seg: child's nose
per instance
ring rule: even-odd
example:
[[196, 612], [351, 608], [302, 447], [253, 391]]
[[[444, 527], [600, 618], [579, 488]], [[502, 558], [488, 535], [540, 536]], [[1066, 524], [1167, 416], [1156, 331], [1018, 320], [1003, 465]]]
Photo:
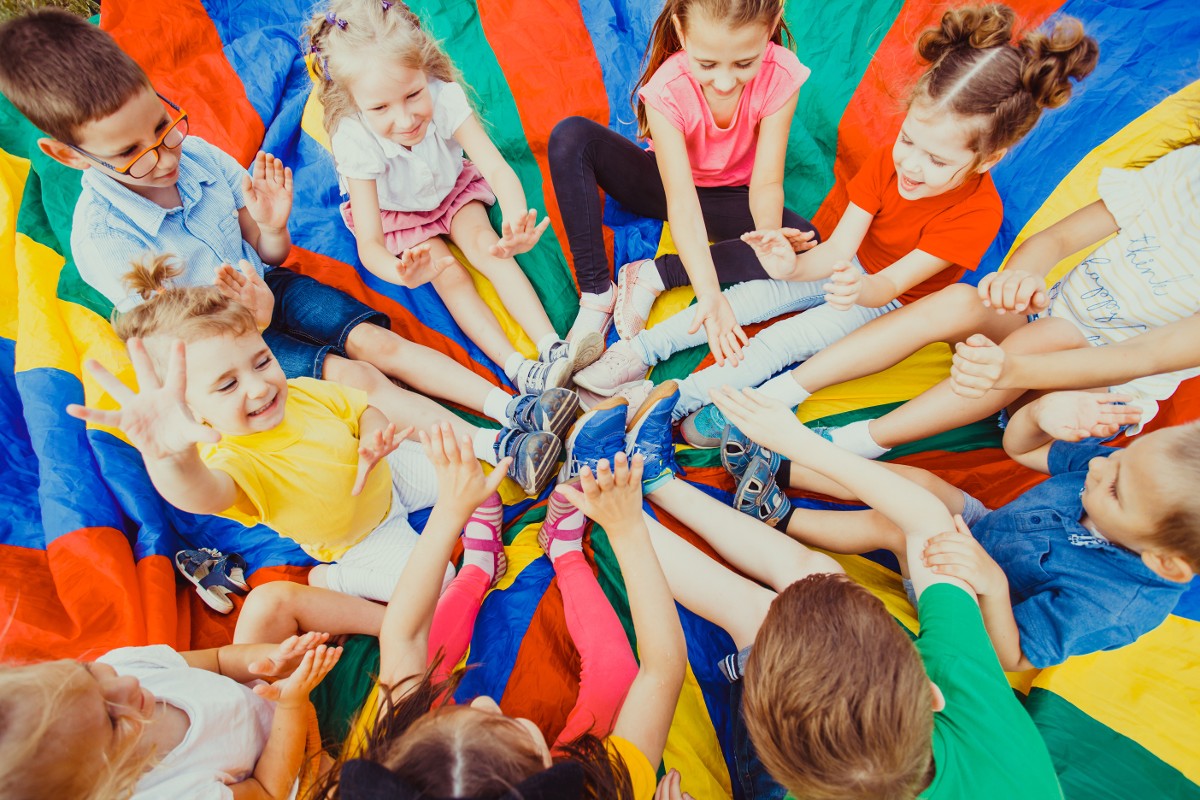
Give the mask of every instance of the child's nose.
[[724, 71], [718, 73], [713, 82], [714, 86], [718, 91], [725, 92], [731, 91], [737, 84], [737, 79], [730, 71]]

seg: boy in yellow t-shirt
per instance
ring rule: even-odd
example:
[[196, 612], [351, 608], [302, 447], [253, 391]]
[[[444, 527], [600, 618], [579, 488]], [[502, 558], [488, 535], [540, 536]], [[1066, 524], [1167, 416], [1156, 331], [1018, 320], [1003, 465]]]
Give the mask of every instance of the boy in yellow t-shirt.
[[[251, 312], [210, 287], [164, 290], [159, 270], [133, 274], [157, 293], [149, 301], [117, 319], [113, 327], [128, 346], [140, 389], [136, 394], [96, 361], [86, 365], [122, 408], [114, 412], [69, 405], [71, 415], [119, 428], [142, 454], [151, 480], [165, 500], [184, 511], [230, 517], [248, 526], [263, 522], [297, 543], [312, 557], [323, 562], [309, 573], [310, 585], [386, 602], [419, 536], [406, 520], [410, 511], [431, 506], [436, 499], [436, 474], [418, 445], [407, 441], [361, 391], [307, 377], [288, 381], [260, 334]], [[453, 567], [446, 565], [446, 581], [453, 577]]]

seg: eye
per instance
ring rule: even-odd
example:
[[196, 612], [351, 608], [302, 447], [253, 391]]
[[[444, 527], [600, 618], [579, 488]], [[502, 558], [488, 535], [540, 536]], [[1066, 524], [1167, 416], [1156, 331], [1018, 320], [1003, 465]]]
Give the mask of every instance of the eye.
[[406, 99], [411, 100], [416, 98], [422, 93], [423, 89], [419, 89], [409, 94]]
[[931, 157], [931, 162], [934, 166], [939, 167], [944, 167], [948, 165], [944, 162], [939, 160]]
[[747, 69], [751, 67], [756, 63], [756, 59], [744, 62], [738, 62], [734, 65], [740, 69]]
[[217, 392], [222, 393], [226, 393], [232, 390], [237, 384], [236, 379], [230, 379], [230, 380], [222, 384], [217, 387]]
[[386, 109], [386, 105], [380, 105], [367, 109], [371, 112], [380, 112]]
[[912, 144], [911, 140], [905, 135], [901, 134], [899, 138], [900, 143], [907, 146]]
[[710, 70], [715, 67], [715, 63], [711, 62], [701, 62], [697, 64], [701, 70]]
[[273, 356], [267, 355], [262, 358], [257, 364], [256, 362], [255, 368], [260, 371], [266, 368], [271, 364], [273, 360]]

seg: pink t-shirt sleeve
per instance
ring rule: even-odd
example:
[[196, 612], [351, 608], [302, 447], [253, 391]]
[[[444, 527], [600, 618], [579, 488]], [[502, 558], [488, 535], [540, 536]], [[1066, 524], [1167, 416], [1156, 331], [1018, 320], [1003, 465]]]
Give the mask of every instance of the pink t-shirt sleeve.
[[767, 117], [779, 110], [801, 87], [811, 74], [811, 70], [800, 62], [797, 56], [786, 48], [770, 42], [764, 58], [762, 80], [756, 82], [757, 106], [759, 110], [759, 118]]
[[[648, 106], [663, 114], [675, 129], [686, 131], [686, 121], [697, 117], [700, 110], [696, 103], [688, 103], [689, 93], [685, 77], [686, 69], [686, 55], [682, 52], [677, 52], [664, 61], [638, 93], [639, 98]], [[672, 84], [683, 79], [685, 92], [672, 91]]]

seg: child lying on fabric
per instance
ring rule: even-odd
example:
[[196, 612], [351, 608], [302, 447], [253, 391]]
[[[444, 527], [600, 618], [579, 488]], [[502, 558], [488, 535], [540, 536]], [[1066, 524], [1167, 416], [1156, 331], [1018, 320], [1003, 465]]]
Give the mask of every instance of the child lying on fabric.
[[[100, 800], [121, 797], [148, 798], [286, 798], [292, 795], [302, 765], [311, 710], [307, 695], [337, 663], [342, 649], [327, 647], [328, 633], [308, 633], [277, 644], [237, 645], [180, 653], [164, 645], [118, 648], [90, 663], [66, 660], [0, 668], [0, 790], [3, 798], [68, 798]], [[262, 679], [275, 680], [272, 684], [244, 685]]]
[[[841, 576], [817, 575], [790, 586], [773, 602], [745, 664], [744, 713], [751, 739], [768, 771], [797, 798], [1062, 798], [1056, 774], [1042, 737], [1014, 695], [988, 638], [1001, 632], [986, 626], [972, 586], [947, 572], [933, 571], [922, 557], [934, 540], [954, 529], [954, 522], [941, 499], [884, 467], [837, 448], [803, 426], [783, 403], [749, 390], [739, 394], [725, 388], [712, 397], [733, 424], [797, 464], [845, 487], [889, 520], [906, 545], [898, 549], [916, 588], [920, 633], [914, 645], [875, 596]], [[1009, 615], [1007, 634], [1015, 642], [1017, 632]]]
[[[992, 513], [930, 473], [896, 465], [879, 465], [888, 471], [913, 476], [954, 511], [962, 508], [966, 523], [930, 539], [922, 558], [933, 572], [961, 579], [975, 590], [1002, 664], [1008, 670], [1054, 666], [1070, 656], [1123, 647], [1159, 625], [1170, 613], [1200, 565], [1200, 526], [1194, 522], [1199, 511], [1190, 482], [1200, 438], [1200, 425], [1175, 426], [1142, 436], [1124, 449], [1079, 439], [1114, 435], [1121, 425], [1136, 423], [1140, 413], [1120, 396], [1086, 392], [1059, 392], [1030, 403], [1015, 414], [1005, 433], [1005, 449], [1017, 461], [1052, 477]], [[773, 507], [776, 525], [801, 541], [837, 552], [859, 553], [881, 548], [892, 550], [904, 564], [908, 545], [902, 531], [882, 513], [792, 509], [775, 482], [769, 450], [752, 456], [738, 496], [752, 496]], [[848, 499], [865, 499], [807, 469], [784, 462], [789, 485]], [[725, 448], [738, 454], [748, 447], [731, 430]], [[756, 422], [752, 435], [779, 442]]]
[[[220, 515], [251, 526], [262, 522], [295, 542], [321, 563], [308, 574], [312, 585], [367, 598], [386, 601], [419, 537], [407, 520], [410, 512], [433, 505], [437, 491], [435, 473], [415, 442], [409, 442], [359, 390], [310, 378], [287, 379], [259, 331], [251, 312], [211, 287], [162, 290], [150, 300], [116, 319], [114, 329], [128, 345], [140, 391], [131, 390], [95, 360], [86, 366], [121, 408], [114, 411], [72, 405], [66, 410], [75, 417], [120, 429], [143, 456], [151, 480], [165, 500], [188, 513]], [[161, 271], [145, 280], [161, 287]], [[454, 569], [446, 564], [443, 579], [452, 578]]]

